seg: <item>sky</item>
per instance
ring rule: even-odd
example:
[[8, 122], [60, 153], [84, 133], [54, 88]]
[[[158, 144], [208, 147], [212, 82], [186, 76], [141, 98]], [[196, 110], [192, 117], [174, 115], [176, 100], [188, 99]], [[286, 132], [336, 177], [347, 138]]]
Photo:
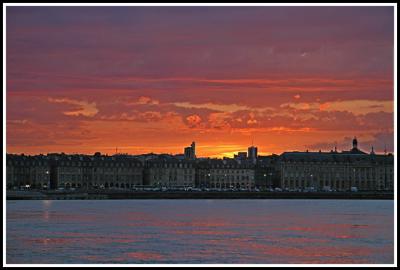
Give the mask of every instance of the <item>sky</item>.
[[285, 151], [329, 151], [336, 146], [339, 151], [350, 149], [353, 136], [357, 137], [361, 149], [369, 153], [372, 145], [376, 152], [394, 151], [394, 79], [393, 75], [394, 55], [394, 7], [135, 7], [38, 7], [8, 6], [6, 12], [6, 141], [8, 153], [34, 154], [56, 152], [92, 154], [97, 151], [107, 154], [118, 152], [133, 154], [154, 153], [183, 153], [183, 148], [196, 141], [196, 156], [209, 157], [230, 156], [254, 144], [261, 155], [279, 154]]

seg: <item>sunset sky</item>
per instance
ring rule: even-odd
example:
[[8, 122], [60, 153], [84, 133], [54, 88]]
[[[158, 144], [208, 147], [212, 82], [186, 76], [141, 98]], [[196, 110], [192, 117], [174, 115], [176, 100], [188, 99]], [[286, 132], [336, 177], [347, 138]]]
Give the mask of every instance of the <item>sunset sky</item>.
[[238, 151], [244, 151], [254, 142], [261, 155], [294, 150], [327, 151], [333, 149], [336, 143], [338, 150], [350, 150], [352, 137], [357, 136], [360, 148], [369, 152], [372, 144], [377, 152], [382, 152], [386, 143], [389, 152], [394, 149], [393, 89], [394, 7], [7, 7], [6, 20], [6, 66], [7, 70], [6, 117], [7, 153], [34, 154], [56, 152], [92, 154], [97, 151], [113, 155], [117, 146], [119, 151], [133, 154], [150, 153], [183, 153], [183, 148], [196, 140], [198, 156], [230, 156]]

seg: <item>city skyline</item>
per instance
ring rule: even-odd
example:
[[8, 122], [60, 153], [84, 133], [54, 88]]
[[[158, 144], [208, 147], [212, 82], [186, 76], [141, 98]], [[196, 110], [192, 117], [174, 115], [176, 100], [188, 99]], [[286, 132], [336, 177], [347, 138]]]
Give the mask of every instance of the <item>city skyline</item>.
[[369, 152], [372, 145], [377, 153], [383, 153], [385, 146], [389, 152], [394, 152], [393, 7], [108, 7], [13, 7], [7, 6], [7, 83], [6, 102], [7, 152], [33, 154], [57, 152], [91, 154], [97, 152], [114, 154], [116, 147], [129, 154], [160, 153], [183, 153], [183, 147], [193, 141], [198, 142], [197, 151], [199, 156], [212, 157], [232, 156], [238, 152], [247, 150], [253, 140], [261, 155], [279, 154], [285, 151], [328, 151], [336, 147], [342, 150], [350, 149], [349, 142], [355, 135], [359, 140], [361, 149]]
[[[354, 137], [352, 141], [352, 147], [350, 147], [350, 140], [348, 143], [349, 147], [341, 149], [338, 148], [337, 145], [333, 145], [333, 147], [327, 151], [323, 151], [320, 149], [317, 151], [310, 151], [309, 149], [301, 150], [292, 150], [288, 149], [280, 153], [267, 153], [262, 151], [258, 151], [258, 146], [253, 144], [249, 146], [245, 149], [232, 152], [232, 156], [199, 156], [193, 151], [194, 159], [199, 158], [240, 158], [240, 153], [246, 153], [246, 158], [248, 158], [249, 152], [251, 148], [256, 148], [255, 157], [260, 156], [281, 155], [288, 152], [309, 152], [336, 153], [346, 153], [352, 149], [357, 149], [366, 154], [371, 154], [371, 152], [378, 155], [383, 154], [394, 154], [385, 148], [382, 152], [377, 152], [372, 145], [370, 149], [366, 149], [358, 146], [358, 139], [354, 147], [354, 141], [358, 138]], [[71, 153], [59, 151], [57, 152], [50, 152], [46, 153], [42, 152], [31, 155], [55, 154], [78, 155], [95, 155], [99, 153], [103, 155], [129, 155], [133, 156], [148, 155], [152, 154], [157, 155], [162, 155], [185, 156], [186, 159], [186, 153], [187, 149], [191, 149], [195, 143], [194, 140], [190, 146], [182, 146], [182, 151], [177, 153], [165, 152], [155, 152], [133, 153], [129, 153], [120, 148], [116, 147], [114, 153], [103, 153], [98, 151], [91, 153], [87, 153], [71, 152]], [[17, 155], [24, 154], [26, 153], [15, 153], [7, 152], [7, 154]], [[197, 144], [196, 149], [200, 146]], [[30, 155], [29, 152], [25, 154]], [[193, 158], [188, 157], [189, 160]]]

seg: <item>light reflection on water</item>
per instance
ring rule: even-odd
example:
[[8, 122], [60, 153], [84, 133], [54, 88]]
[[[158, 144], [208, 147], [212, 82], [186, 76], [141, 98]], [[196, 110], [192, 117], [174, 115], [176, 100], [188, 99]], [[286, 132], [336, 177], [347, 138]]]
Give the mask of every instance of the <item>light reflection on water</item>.
[[214, 264], [225, 263], [261, 263], [265, 264], [304, 263], [394, 263], [394, 244], [393, 201], [361, 200], [98, 200], [88, 200], [67, 201], [7, 201], [7, 245], [6, 256], [7, 263], [206, 263]]

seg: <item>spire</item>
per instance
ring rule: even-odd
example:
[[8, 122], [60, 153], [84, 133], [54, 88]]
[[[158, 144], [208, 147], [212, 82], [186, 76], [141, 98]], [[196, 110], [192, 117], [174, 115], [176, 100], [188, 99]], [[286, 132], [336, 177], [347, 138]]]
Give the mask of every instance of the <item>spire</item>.
[[369, 154], [374, 155], [375, 154], [373, 145], [371, 148], [371, 153]]
[[356, 137], [354, 137], [353, 142], [353, 149], [357, 149], [358, 147], [357, 146], [358, 142]]

